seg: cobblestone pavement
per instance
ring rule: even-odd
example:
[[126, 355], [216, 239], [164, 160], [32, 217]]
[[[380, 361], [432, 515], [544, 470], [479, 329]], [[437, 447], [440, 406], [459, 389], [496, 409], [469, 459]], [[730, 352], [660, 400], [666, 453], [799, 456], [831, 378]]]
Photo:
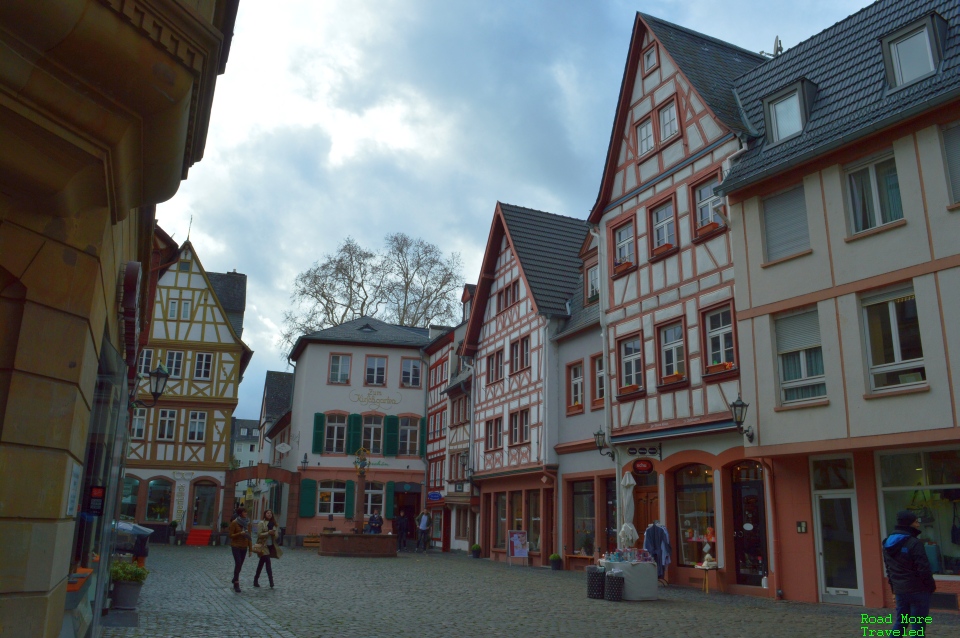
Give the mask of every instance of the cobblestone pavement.
[[[270, 589], [264, 572], [259, 590], [252, 587], [256, 556], [247, 559], [241, 576], [242, 594], [231, 591], [233, 562], [229, 548], [153, 546], [148, 561], [149, 576], [139, 598], [139, 629], [106, 628], [104, 638], [135, 637], [231, 638], [252, 637], [304, 638], [352, 636], [445, 637], [642, 636], [694, 638], [709, 637], [736, 637], [751, 638], [864, 636], [859, 613], [888, 614], [891, 610], [781, 602], [674, 587], [661, 588], [659, 601], [615, 603], [587, 598], [585, 573], [507, 566], [487, 560], [475, 560], [462, 554], [402, 554], [396, 559], [325, 558], [310, 550], [286, 550], [283, 559], [274, 562], [276, 589]], [[925, 635], [960, 637], [960, 615], [935, 613]]]

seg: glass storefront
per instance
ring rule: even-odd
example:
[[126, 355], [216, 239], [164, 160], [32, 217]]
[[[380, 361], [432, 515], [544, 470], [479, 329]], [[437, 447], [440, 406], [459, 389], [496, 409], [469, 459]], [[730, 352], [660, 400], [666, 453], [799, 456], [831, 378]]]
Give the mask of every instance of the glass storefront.
[[136, 514], [140, 480], [132, 477], [126, 477], [123, 481], [119, 518], [122, 520], [136, 521]]
[[540, 491], [527, 491], [527, 522], [526, 529], [528, 533], [529, 551], [540, 551], [540, 542], [541, 534], [540, 529], [541, 525], [540, 510]]
[[923, 451], [901, 451], [879, 454], [880, 489], [882, 494], [881, 530], [884, 537], [892, 533], [896, 524], [896, 513], [901, 510], [912, 510], [920, 519], [922, 540], [934, 574], [960, 575], [960, 448], [947, 449]]
[[509, 521], [509, 530], [519, 530], [523, 529], [523, 515], [522, 510], [523, 506], [522, 491], [510, 492], [510, 505], [511, 515]]
[[173, 482], [163, 479], [154, 479], [149, 482], [148, 487], [146, 512], [145, 513], [145, 520], [149, 522], [169, 522], [170, 508], [172, 502], [173, 486]]
[[593, 554], [596, 544], [596, 529], [594, 483], [591, 479], [587, 481], [572, 482], [573, 508], [573, 549], [575, 553]]
[[713, 473], [711, 467], [700, 464], [687, 466], [676, 470], [675, 477], [678, 523], [678, 561], [680, 565], [692, 567], [704, 560], [704, 554], [709, 553], [716, 559], [715, 515], [713, 481]]
[[507, 516], [506, 492], [501, 492], [496, 494], [496, 503], [497, 519], [496, 534], [494, 542], [494, 547], [502, 549], [506, 548]]
[[732, 489], [733, 538], [737, 584], [756, 586], [761, 586], [763, 577], [767, 572], [767, 532], [765, 522], [765, 510], [763, 476], [762, 466], [757, 461], [742, 461], [731, 469]]

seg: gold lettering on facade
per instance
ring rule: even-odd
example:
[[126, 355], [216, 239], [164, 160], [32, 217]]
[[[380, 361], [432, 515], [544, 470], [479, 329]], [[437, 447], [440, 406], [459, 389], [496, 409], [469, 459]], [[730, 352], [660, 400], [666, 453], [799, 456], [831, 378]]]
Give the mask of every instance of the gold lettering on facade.
[[370, 389], [365, 392], [361, 391], [352, 391], [350, 395], [350, 400], [372, 410], [379, 410], [384, 407], [389, 408], [400, 403], [401, 398], [399, 393], [392, 397], [386, 395], [380, 390]]

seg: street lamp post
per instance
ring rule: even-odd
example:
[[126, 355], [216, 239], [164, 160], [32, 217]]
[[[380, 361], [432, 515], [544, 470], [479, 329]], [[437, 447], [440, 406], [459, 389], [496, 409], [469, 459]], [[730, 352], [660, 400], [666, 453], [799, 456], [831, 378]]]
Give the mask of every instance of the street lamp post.
[[142, 377], [138, 374], [137, 381], [137, 385], [134, 389], [129, 399], [131, 407], [151, 408], [156, 405], [160, 397], [164, 393], [169, 377], [169, 373], [163, 364], [158, 364], [157, 368], [149, 373], [149, 384], [150, 392], [153, 398], [153, 402], [149, 404], [136, 398], [136, 395], [139, 388], [139, 382]]
[[754, 432], [752, 426], [742, 427], [750, 404], [743, 402], [738, 392], [738, 399], [729, 405], [736, 426], [739, 433], [747, 437], [748, 441], [752, 443], [754, 440]]
[[599, 452], [603, 455], [608, 456], [612, 459], [615, 457], [612, 451], [604, 451], [604, 448], [607, 447], [605, 439], [605, 434], [601, 426], [601, 428], [598, 431], [594, 433], [595, 443]]

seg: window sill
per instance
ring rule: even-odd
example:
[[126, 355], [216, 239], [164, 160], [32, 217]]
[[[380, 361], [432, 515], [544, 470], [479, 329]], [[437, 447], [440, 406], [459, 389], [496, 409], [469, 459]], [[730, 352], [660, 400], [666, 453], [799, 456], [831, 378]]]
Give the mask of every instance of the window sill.
[[761, 264], [761, 268], [766, 268], [812, 254], [813, 250], [808, 248], [807, 250], [771, 261], [767, 262]]
[[709, 231], [701, 232], [698, 228], [698, 234], [690, 241], [694, 244], [701, 244], [723, 234], [728, 231], [728, 226], [722, 224], [717, 227]]
[[913, 387], [898, 390], [880, 391], [875, 391], [871, 393], [867, 393], [863, 395], [863, 400], [870, 400], [884, 398], [894, 396], [899, 396], [913, 394], [924, 393], [930, 391], [930, 386], [926, 385]]
[[529, 440], [522, 440], [524, 441], [513, 442], [508, 444], [508, 448], [513, 448], [521, 446], [528, 445], [529, 444]]
[[566, 406], [566, 415], [568, 416], [580, 414], [584, 413], [584, 406], [581, 404], [575, 404], [577, 405]]
[[739, 369], [735, 367], [734, 368], [714, 373], [706, 373], [701, 376], [704, 383], [710, 383], [717, 382], [737, 377], [739, 376]]
[[[421, 385], [403, 384], [401, 384], [400, 388], [405, 389], [421, 389]], [[440, 384], [441, 387], [444, 384]]]
[[509, 372], [510, 376], [513, 376], [529, 370], [532, 366], [528, 365], [515, 371]]
[[638, 266], [635, 264], [630, 265], [630, 266], [614, 272], [610, 279], [616, 280], [621, 278], [629, 274], [638, 270]]
[[887, 231], [902, 227], [906, 225], [906, 219], [900, 219], [868, 230], [862, 231], [854, 235], [844, 238], [845, 243], [849, 243]]
[[604, 406], [604, 402], [603, 397], [592, 401], [590, 407], [591, 411], [601, 410]]
[[642, 398], [646, 396], [646, 392], [644, 388], [639, 388], [639, 389], [627, 392], [622, 392], [616, 395], [617, 402], [625, 402], [634, 401], [638, 399]]
[[958, 202], [947, 206], [946, 209], [949, 212], [953, 212], [960, 211], [960, 202]]
[[373, 387], [382, 388], [387, 387], [385, 383], [378, 384], [374, 383], [364, 383], [364, 387]]
[[800, 403], [783, 405], [774, 407], [774, 412], [781, 412], [805, 409], [807, 408], [822, 407], [831, 405], [829, 399], [821, 399]]
[[350, 384], [349, 380], [343, 382], [335, 381], [328, 381], [328, 385], [348, 386]]
[[658, 393], [672, 391], [684, 388], [690, 385], [689, 377], [685, 377], [682, 379], [667, 383], [663, 383], [656, 386]]
[[677, 254], [680, 250], [679, 246], [672, 246], [672, 247], [663, 251], [659, 253], [652, 254], [648, 259], [648, 263], [655, 263], [675, 254]]

